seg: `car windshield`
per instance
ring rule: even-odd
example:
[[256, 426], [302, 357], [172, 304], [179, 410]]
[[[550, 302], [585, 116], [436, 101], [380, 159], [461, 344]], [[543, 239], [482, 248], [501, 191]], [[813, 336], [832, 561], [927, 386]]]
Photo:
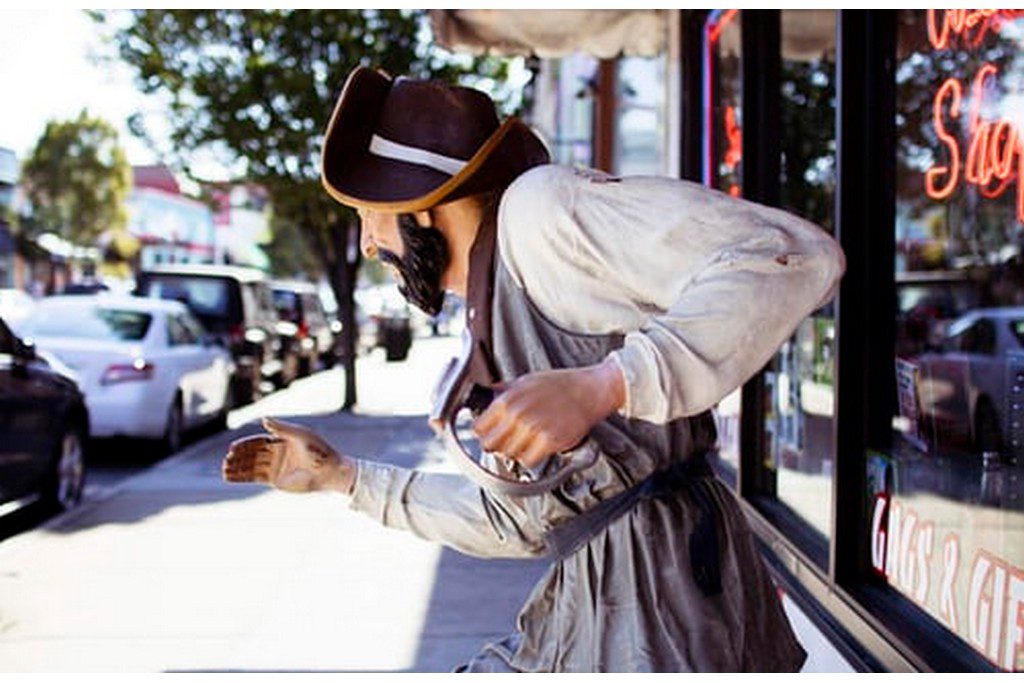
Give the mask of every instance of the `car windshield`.
[[1024, 346], [1024, 319], [1010, 320], [1010, 327], [1020, 345]]
[[152, 321], [152, 314], [140, 311], [65, 304], [42, 304], [26, 326], [28, 334], [39, 337], [48, 336], [113, 341], [137, 341], [144, 338]]
[[300, 319], [299, 298], [295, 292], [287, 290], [274, 289], [273, 292], [273, 298], [274, 306], [278, 314], [281, 319], [296, 322]]
[[196, 315], [212, 318], [228, 316], [230, 307], [230, 291], [229, 282], [225, 279], [205, 277], [187, 277], [155, 275], [148, 278], [142, 289], [141, 294], [148, 297], [179, 301], [188, 305]]

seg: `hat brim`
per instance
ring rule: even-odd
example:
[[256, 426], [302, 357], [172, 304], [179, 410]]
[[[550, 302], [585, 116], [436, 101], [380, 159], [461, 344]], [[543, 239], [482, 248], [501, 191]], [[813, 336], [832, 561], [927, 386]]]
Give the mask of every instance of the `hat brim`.
[[549, 161], [547, 149], [529, 127], [514, 117], [507, 120], [491, 135], [458, 173], [452, 176], [430, 167], [375, 155], [368, 152], [377, 115], [392, 84], [391, 78], [370, 69], [359, 69], [350, 77], [339, 99], [325, 135], [321, 161], [321, 179], [326, 190], [336, 201], [349, 206], [389, 212], [411, 212], [425, 210], [443, 202], [506, 184], [528, 168]]

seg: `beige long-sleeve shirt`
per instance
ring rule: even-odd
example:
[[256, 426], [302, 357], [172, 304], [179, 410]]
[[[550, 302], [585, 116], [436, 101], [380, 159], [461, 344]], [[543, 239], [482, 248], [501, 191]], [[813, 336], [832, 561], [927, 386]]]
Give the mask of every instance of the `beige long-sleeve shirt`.
[[[738, 200], [685, 181], [651, 177], [615, 179], [595, 172], [551, 165], [534, 168], [515, 181], [502, 197], [497, 226], [500, 258], [518, 285], [548, 321], [571, 332], [592, 334], [625, 333], [625, 345], [610, 355], [624, 371], [628, 398], [620, 413], [658, 424], [707, 410], [759, 370], [804, 318], [833, 297], [846, 263], [839, 245], [819, 227], [789, 213]], [[351, 505], [388, 526], [405, 529], [478, 556], [532, 556], [543, 550], [541, 527], [519, 506], [496, 498], [459, 475], [415, 471], [361, 460]]]
[[628, 398], [621, 412], [626, 416], [658, 423], [708, 410], [762, 367], [806, 315], [831, 300], [846, 263], [838, 244], [819, 227], [792, 214], [742, 201], [684, 181], [654, 177], [613, 179], [600, 173], [547, 165], [526, 173], [507, 190], [500, 207], [498, 234], [501, 258], [529, 298], [550, 320], [571, 331], [598, 334], [625, 332], [624, 349], [611, 354], [625, 373]]

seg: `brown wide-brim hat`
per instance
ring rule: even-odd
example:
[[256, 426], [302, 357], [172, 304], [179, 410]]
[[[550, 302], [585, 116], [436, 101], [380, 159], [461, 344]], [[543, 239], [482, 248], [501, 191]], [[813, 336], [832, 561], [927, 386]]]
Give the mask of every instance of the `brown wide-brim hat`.
[[349, 75], [328, 125], [322, 150], [321, 175], [324, 187], [333, 198], [348, 206], [391, 212], [417, 212], [454, 199], [504, 187], [529, 168], [551, 161], [546, 147], [526, 124], [514, 117], [499, 122], [492, 99], [483, 92], [434, 80], [394, 79], [378, 71], [359, 66]]

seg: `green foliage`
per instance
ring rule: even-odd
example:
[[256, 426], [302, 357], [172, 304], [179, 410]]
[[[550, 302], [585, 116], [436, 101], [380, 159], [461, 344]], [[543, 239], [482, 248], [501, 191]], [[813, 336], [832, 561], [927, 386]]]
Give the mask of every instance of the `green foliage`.
[[84, 110], [75, 119], [64, 121], [50, 121], [22, 170], [22, 179], [35, 212], [32, 223], [36, 231], [54, 231], [75, 242], [91, 244], [101, 232], [121, 230], [127, 226], [127, 213], [125, 205], [132, 183], [131, 170], [114, 128], [107, 122], [91, 116]]
[[833, 213], [835, 185], [835, 127], [836, 87], [834, 54], [827, 54], [818, 59], [803, 61], [784, 61], [781, 66], [780, 87], [784, 103], [781, 109], [780, 144], [782, 154], [781, 205], [831, 231], [833, 224]]
[[[285, 232], [270, 247], [276, 269], [304, 262], [286, 231], [299, 230], [330, 282], [339, 304], [346, 369], [345, 408], [355, 404], [355, 320], [353, 296], [360, 259], [356, 213], [329, 198], [319, 183], [321, 138], [345, 78], [357, 66], [377, 67], [394, 75], [443, 79], [470, 84], [478, 73], [482, 88], [501, 97], [508, 67], [503, 60], [446, 55], [426, 44], [429, 33], [424, 10], [223, 10], [139, 10], [128, 13], [95, 12], [90, 15], [111, 28], [110, 36], [122, 60], [134, 69], [139, 88], [168, 102], [160, 126], [169, 128], [172, 147], [168, 161], [188, 172], [191, 160], [201, 151], [217, 154], [240, 167], [247, 181], [259, 183], [269, 191], [277, 229]], [[143, 120], [136, 116], [132, 131], [149, 138]]]
[[[347, 74], [358, 65], [377, 67], [393, 74], [461, 81], [478, 73], [486, 86], [502, 83], [508, 70], [504, 60], [457, 57], [436, 51], [425, 43], [427, 27], [421, 10], [140, 10], [129, 13], [101, 12], [92, 15], [112, 28], [111, 37], [122, 60], [134, 68], [141, 91], [165, 97], [169, 106], [161, 124], [169, 126], [175, 164], [188, 170], [196, 151], [205, 150], [240, 161], [247, 178], [269, 188], [275, 213], [315, 234], [320, 243], [315, 252], [331, 263], [342, 258], [332, 240], [324, 238], [329, 226], [356, 220], [353, 213], [328, 198], [319, 184], [320, 145], [333, 105]], [[135, 129], [145, 134], [144, 121], [135, 119]]]
[[300, 229], [296, 223], [274, 214], [271, 223], [272, 240], [263, 246], [263, 251], [268, 255], [272, 276], [284, 278], [297, 278], [304, 274], [316, 280], [323, 274], [324, 266], [309, 243], [310, 239], [306, 232]]

